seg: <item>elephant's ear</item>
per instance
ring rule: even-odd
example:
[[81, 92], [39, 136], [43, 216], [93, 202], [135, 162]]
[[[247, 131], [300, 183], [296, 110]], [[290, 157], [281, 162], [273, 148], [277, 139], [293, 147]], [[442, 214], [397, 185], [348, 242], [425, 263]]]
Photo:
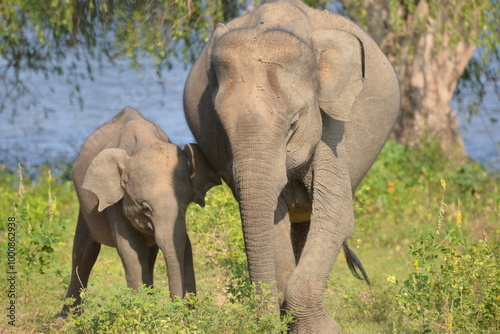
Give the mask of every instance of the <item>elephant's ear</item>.
[[207, 67], [209, 70], [209, 84], [212, 94], [214, 94], [217, 88], [215, 82], [216, 84], [215, 72], [212, 66], [212, 59], [213, 51], [218, 41], [223, 35], [230, 30], [222, 23], [218, 23], [209, 43], [207, 45]]
[[352, 34], [341, 30], [319, 30], [311, 33], [311, 41], [317, 56], [317, 66], [319, 82], [319, 105], [322, 110], [333, 118], [341, 121], [350, 122], [353, 105], [358, 94], [361, 92], [365, 75], [364, 71], [365, 67], [363, 46], [360, 40]]
[[112, 148], [110, 149], [106, 149], [99, 153], [92, 161], [84, 177], [83, 188], [92, 192], [96, 195], [99, 201], [98, 210], [100, 212], [106, 208], [118, 202], [124, 195], [121, 176], [124, 170], [126, 162], [129, 158], [129, 157], [125, 150], [117, 148]]
[[222, 23], [218, 23], [209, 43], [208, 44], [208, 48], [207, 53], [208, 61], [211, 61], [213, 50], [217, 42], [223, 35], [229, 31], [229, 30], [226, 25]]
[[191, 184], [193, 188], [193, 201], [204, 208], [205, 203], [204, 199], [208, 190], [217, 185], [221, 184], [220, 178], [217, 177], [211, 166], [197, 144], [187, 144], [184, 149], [189, 165], [189, 173]]

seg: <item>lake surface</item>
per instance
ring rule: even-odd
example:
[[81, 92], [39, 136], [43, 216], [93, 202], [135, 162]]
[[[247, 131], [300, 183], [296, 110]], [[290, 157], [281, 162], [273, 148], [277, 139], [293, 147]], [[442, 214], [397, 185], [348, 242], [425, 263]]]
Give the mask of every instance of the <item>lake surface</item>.
[[[0, 115], [0, 161], [12, 169], [19, 163], [29, 168], [44, 162], [53, 162], [58, 160], [71, 161], [75, 158], [84, 140], [99, 126], [107, 122], [125, 106], [134, 107], [150, 120], [158, 124], [168, 135], [175, 144], [183, 145], [194, 140], [185, 121], [182, 105], [182, 94], [188, 71], [182, 64], [178, 64], [170, 71], [163, 73], [164, 89], [158, 82], [153, 68], [145, 68], [140, 76], [135, 69], [120, 69], [105, 63], [101, 72], [95, 74], [95, 81], [88, 80], [81, 82], [81, 91], [84, 97], [83, 111], [78, 104], [71, 104], [68, 97], [72, 87], [60, 78], [51, 78], [47, 80], [44, 76], [31, 74], [24, 78], [39, 103], [38, 107], [27, 110], [20, 110], [14, 118], [7, 111]], [[495, 170], [500, 170], [500, 122], [494, 123], [490, 122], [490, 118], [500, 119], [500, 100], [491, 88], [481, 108], [479, 115], [472, 117], [469, 123], [461, 119], [461, 129], [466, 148], [470, 156], [485, 165], [491, 164]], [[42, 111], [42, 106], [55, 110], [46, 117]]]

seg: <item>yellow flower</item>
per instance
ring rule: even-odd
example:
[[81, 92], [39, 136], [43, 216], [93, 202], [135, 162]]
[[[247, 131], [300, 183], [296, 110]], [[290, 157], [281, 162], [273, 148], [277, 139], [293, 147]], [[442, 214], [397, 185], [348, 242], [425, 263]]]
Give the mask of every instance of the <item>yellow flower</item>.
[[459, 229], [461, 228], [462, 218], [462, 214], [460, 210], [457, 212], [456, 219], [456, 224]]
[[417, 270], [418, 270], [419, 266], [418, 260], [415, 260], [413, 263], [414, 268]]
[[386, 275], [386, 278], [387, 282], [391, 283], [395, 283], [396, 281], [396, 280], [395, 276], [392, 276]]
[[446, 187], [446, 181], [443, 179], [440, 180], [440, 181], [443, 188], [445, 189]]

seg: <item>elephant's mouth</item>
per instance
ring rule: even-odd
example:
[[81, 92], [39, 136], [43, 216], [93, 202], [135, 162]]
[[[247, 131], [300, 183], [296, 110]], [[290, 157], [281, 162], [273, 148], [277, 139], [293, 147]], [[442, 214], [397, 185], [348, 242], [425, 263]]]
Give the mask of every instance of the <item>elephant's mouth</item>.
[[135, 219], [130, 220], [133, 227], [144, 234], [154, 236], [154, 227], [152, 223], [149, 219], [145, 219], [133, 218]]

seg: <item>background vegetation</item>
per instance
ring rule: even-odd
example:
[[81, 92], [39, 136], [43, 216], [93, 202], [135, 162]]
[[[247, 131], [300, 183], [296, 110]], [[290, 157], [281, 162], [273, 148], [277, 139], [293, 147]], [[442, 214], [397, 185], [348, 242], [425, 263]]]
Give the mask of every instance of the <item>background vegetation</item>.
[[[328, 309], [346, 333], [500, 333], [500, 270], [499, 266], [500, 216], [500, 183], [478, 164], [447, 159], [440, 147], [458, 146], [457, 156], [465, 155], [456, 126], [455, 112], [448, 105], [457, 87], [481, 98], [485, 83], [498, 77], [498, 37], [499, 21], [497, 0], [344, 0], [340, 1], [308, 0], [310, 6], [332, 8], [346, 15], [368, 30], [394, 64], [402, 83], [402, 116], [393, 135], [403, 146], [390, 141], [358, 190], [355, 200], [356, 232], [349, 241], [367, 270], [374, 285], [368, 286], [351, 276], [343, 258], [339, 257], [330, 278], [325, 297]], [[78, 208], [76, 196], [67, 172], [54, 176], [46, 169], [10, 171], [0, 165], [0, 267], [0, 300], [5, 311], [7, 284], [6, 273], [7, 217], [14, 216], [17, 220], [16, 328], [9, 326], [4, 315], [0, 324], [0, 332], [93, 333], [270, 333], [283, 330], [288, 317], [281, 322], [266, 314], [266, 297], [256, 296], [249, 282], [237, 205], [227, 187], [218, 187], [209, 193], [206, 208], [189, 207], [188, 224], [193, 244], [199, 295], [172, 301], [168, 298], [165, 264], [158, 260], [156, 271], [156, 291], [133, 293], [127, 290], [121, 264], [115, 250], [104, 246], [92, 275], [85, 296], [84, 315], [55, 325], [53, 317], [60, 311], [69, 279], [72, 241]], [[126, 0], [57, 0], [49, 1], [3, 0], [0, 5], [0, 111], [20, 114], [37, 102], [32, 100], [17, 110], [19, 98], [29, 93], [23, 74], [29, 72], [41, 73], [49, 80], [51, 76], [64, 76], [73, 87], [72, 98], [83, 106], [83, 99], [79, 94], [79, 81], [93, 76], [103, 62], [126, 58], [136, 68], [146, 61], [153, 61], [160, 73], [171, 66], [173, 57], [192, 63], [206, 41], [215, 23], [228, 20], [250, 9], [261, 1], [229, 0], [184, 1], [156, 0], [141, 2]], [[480, 57], [472, 58], [476, 46], [483, 48]], [[439, 140], [428, 140], [429, 134], [437, 135]]]
[[[355, 199], [356, 231], [349, 243], [362, 261], [374, 285], [368, 286], [352, 277], [342, 256], [338, 258], [331, 275], [325, 297], [329, 312], [339, 323], [344, 333], [494, 333], [500, 332], [500, 223], [500, 181], [486, 173], [483, 167], [475, 163], [457, 164], [443, 158], [437, 141], [427, 139], [416, 148], [389, 142], [360, 187]], [[227, 187], [219, 186], [209, 193], [205, 209], [194, 205], [189, 208], [187, 221], [195, 255], [195, 265], [199, 294], [183, 300], [169, 300], [165, 265], [162, 260], [157, 261], [154, 293], [131, 293], [126, 287], [123, 270], [115, 249], [104, 247], [91, 276], [89, 288], [85, 292], [84, 316], [71, 318], [55, 327], [53, 318], [61, 309], [69, 280], [72, 240], [78, 209], [76, 196], [67, 174], [52, 176], [49, 170], [41, 168], [35, 176], [26, 177], [31, 171], [10, 171], [0, 166], [0, 213], [0, 231], [6, 231], [7, 216], [14, 216], [18, 219], [17, 248], [17, 327], [8, 326], [4, 316], [0, 324], [0, 332], [29, 333], [130, 333], [276, 333], [285, 326], [267, 313], [265, 297], [255, 296], [248, 280], [241, 228], [237, 205]], [[0, 286], [2, 305], [6, 299], [6, 271], [3, 267], [0, 271]], [[5, 265], [6, 238], [3, 232], [0, 239], [1, 267]]]

